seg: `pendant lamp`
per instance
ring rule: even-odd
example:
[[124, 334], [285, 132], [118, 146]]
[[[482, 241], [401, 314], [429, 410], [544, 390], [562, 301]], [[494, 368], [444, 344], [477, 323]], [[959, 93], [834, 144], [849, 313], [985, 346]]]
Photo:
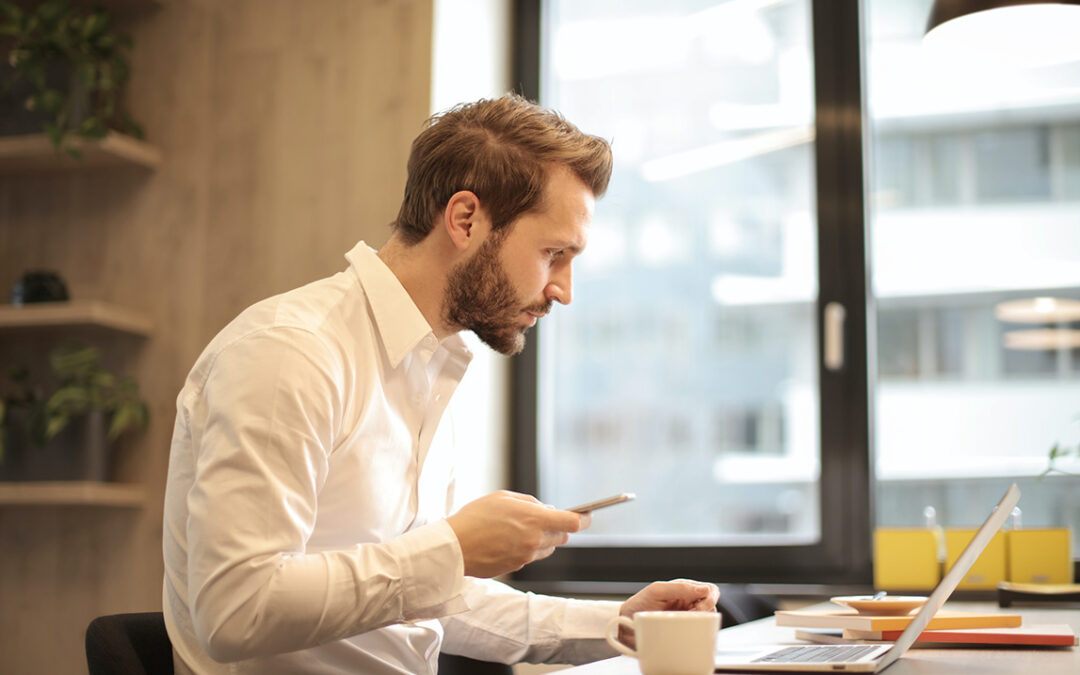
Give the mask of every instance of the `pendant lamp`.
[[931, 8], [923, 43], [971, 60], [1017, 67], [1040, 67], [1080, 61], [1080, 0], [1061, 0], [1050, 2], [1043, 0], [935, 0]]

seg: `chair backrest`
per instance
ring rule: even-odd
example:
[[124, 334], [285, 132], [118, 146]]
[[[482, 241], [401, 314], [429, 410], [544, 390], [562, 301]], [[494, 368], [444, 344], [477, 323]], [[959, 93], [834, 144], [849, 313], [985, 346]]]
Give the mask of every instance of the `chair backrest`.
[[469, 657], [440, 653], [438, 661], [438, 675], [512, 675], [513, 671], [512, 666], [473, 659]]
[[90, 675], [173, 675], [172, 647], [166, 629], [162, 612], [148, 612], [108, 615], [95, 618], [88, 626], [85, 641], [87, 661]]

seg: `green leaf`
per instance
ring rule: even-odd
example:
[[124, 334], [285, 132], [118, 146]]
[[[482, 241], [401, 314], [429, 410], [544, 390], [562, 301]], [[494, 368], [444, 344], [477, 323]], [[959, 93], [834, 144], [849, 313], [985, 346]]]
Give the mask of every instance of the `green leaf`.
[[103, 12], [99, 11], [90, 15], [87, 19], [82, 32], [84, 39], [92, 41], [97, 37], [107, 33], [109, 22], [108, 15]]
[[66, 344], [54, 349], [50, 354], [50, 364], [53, 371], [59, 378], [86, 377], [99, 370], [100, 356], [100, 351], [93, 347], [75, 344]]
[[107, 440], [112, 442], [128, 428], [134, 421], [132, 410], [128, 407], [121, 407], [112, 417], [107, 435]]
[[45, 437], [46, 441], [51, 440], [66, 428], [70, 420], [70, 416], [64, 415], [62, 416], [55, 416], [48, 419], [47, 425], [45, 431]]
[[105, 371], [98, 371], [91, 374], [90, 375], [88, 383], [90, 388], [99, 390], [109, 388], [113, 386], [116, 380], [114, 375]]
[[46, 407], [50, 414], [65, 411], [69, 413], [81, 413], [90, 408], [92, 401], [92, 393], [87, 389], [76, 386], [65, 386], [55, 391], [46, 403]]
[[148, 410], [145, 404], [141, 402], [129, 402], [119, 407], [112, 418], [107, 437], [110, 442], [114, 440], [128, 430], [134, 428], [145, 429], [148, 419]]

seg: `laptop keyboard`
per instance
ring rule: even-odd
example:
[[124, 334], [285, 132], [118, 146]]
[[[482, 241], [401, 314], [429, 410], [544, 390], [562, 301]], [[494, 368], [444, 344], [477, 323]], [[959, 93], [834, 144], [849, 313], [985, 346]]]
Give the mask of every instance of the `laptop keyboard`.
[[837, 646], [794, 646], [774, 651], [754, 660], [755, 663], [817, 663], [848, 662], [856, 660], [875, 649], [874, 645], [865, 646], [861, 645], [841, 645]]

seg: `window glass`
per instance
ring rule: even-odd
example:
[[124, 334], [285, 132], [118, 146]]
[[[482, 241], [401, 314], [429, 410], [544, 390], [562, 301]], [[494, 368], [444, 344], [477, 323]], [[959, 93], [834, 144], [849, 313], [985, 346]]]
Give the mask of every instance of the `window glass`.
[[815, 542], [820, 538], [818, 385], [814, 312], [817, 290], [812, 66], [808, 2], [622, 1], [557, 0], [545, 3], [541, 99], [585, 130], [612, 139], [616, 166], [607, 196], [598, 203], [587, 249], [575, 265], [574, 303], [540, 322], [538, 375], [538, 481], [541, 500], [566, 506], [618, 492], [635, 491], [638, 500], [603, 513], [573, 544], [596, 546], [636, 543], [649, 545], [784, 544]]
[[[873, 394], [876, 451], [877, 517], [879, 525], [914, 526], [923, 524], [923, 507], [934, 506], [942, 526], [976, 526], [1010, 481], [1019, 478], [1025, 496], [1021, 504], [1024, 526], [1070, 526], [1080, 534], [1080, 476], [1056, 474], [1037, 480], [1048, 464], [1048, 451], [1056, 442], [1074, 448], [1080, 440], [1080, 350], [1075, 343], [1055, 339], [1080, 328], [1078, 321], [1045, 320], [1035, 324], [999, 319], [1001, 302], [1046, 297], [1080, 299], [1080, 191], [1078, 185], [1080, 102], [1080, 63], [1026, 71], [989, 71], [985, 63], [946, 62], [920, 48], [930, 0], [868, 0], [867, 83], [869, 114], [870, 194], [871, 281], [876, 302], [876, 384]], [[1052, 337], [1018, 349], [1015, 334], [1035, 330]]]

